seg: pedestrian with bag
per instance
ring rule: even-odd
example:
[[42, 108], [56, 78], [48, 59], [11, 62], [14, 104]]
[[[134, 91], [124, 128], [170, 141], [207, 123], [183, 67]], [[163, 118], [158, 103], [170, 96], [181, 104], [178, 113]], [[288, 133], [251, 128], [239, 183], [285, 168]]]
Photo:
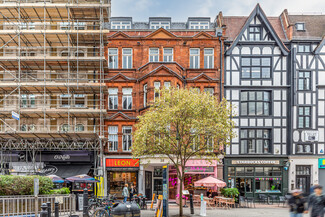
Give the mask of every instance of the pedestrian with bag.
[[[322, 193], [323, 187], [319, 185], [318, 185], [314, 187], [314, 193], [309, 196], [308, 201], [308, 209], [311, 209], [311, 217], [323, 217], [324, 215], [325, 200], [325, 196]], [[304, 212], [307, 213], [308, 213], [308, 211]]]
[[133, 197], [136, 193], [136, 189], [134, 185], [132, 184], [131, 183], [130, 196], [130, 201], [132, 201]]
[[124, 197], [123, 201], [124, 203], [127, 202], [127, 199], [129, 195], [128, 184], [125, 184], [125, 185], [122, 192], [122, 196]]
[[288, 200], [288, 204], [290, 208], [290, 217], [302, 217], [304, 212], [306, 211], [305, 204], [305, 199], [302, 195], [300, 189], [295, 189], [292, 193], [292, 197]]

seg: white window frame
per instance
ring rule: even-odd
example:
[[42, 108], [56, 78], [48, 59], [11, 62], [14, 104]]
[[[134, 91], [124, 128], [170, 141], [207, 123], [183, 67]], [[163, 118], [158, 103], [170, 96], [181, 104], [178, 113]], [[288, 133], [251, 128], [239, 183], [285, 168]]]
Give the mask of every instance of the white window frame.
[[205, 87], [204, 90], [204, 92], [209, 93], [212, 97], [214, 94], [215, 89], [212, 87]]
[[[72, 95], [70, 94], [61, 94], [60, 97], [60, 107], [63, 108], [70, 108], [71, 106], [72, 99]], [[64, 98], [68, 98], [68, 105], [62, 105], [62, 99]], [[69, 102], [69, 97], [70, 99], [70, 105]]]
[[150, 29], [160, 29], [158, 28], [170, 29], [170, 22], [168, 21], [151, 21], [150, 24]]
[[118, 151], [118, 126], [108, 126], [108, 135], [109, 147], [109, 151]]
[[[122, 68], [125, 69], [132, 69], [133, 65], [132, 67], [132, 63], [133, 49], [131, 48], [123, 48], [122, 51]], [[127, 49], [128, 50], [132, 51], [130, 53], [126, 53]]]
[[209, 29], [209, 27], [210, 23], [207, 21], [190, 21], [190, 26], [189, 24], [190, 29]]
[[[207, 69], [213, 69], [214, 67], [214, 49], [212, 48], [205, 48], [204, 51], [204, 68]], [[212, 53], [208, 53], [208, 51], [211, 51], [212, 49]]]
[[170, 89], [171, 83], [170, 81], [165, 81], [164, 84], [164, 88], [168, 90]]
[[[172, 48], [163, 48], [163, 61], [166, 62], [173, 62], [173, 58], [174, 52], [173, 53], [174, 49]], [[166, 55], [166, 50], [171, 50], [171, 53], [167, 53]]]
[[112, 21], [111, 24], [111, 29], [131, 29], [131, 22], [129, 21]]
[[148, 90], [148, 86], [149, 85], [145, 84], [143, 86], [144, 95], [143, 102], [143, 106], [146, 107], [147, 105], [147, 98]]
[[161, 85], [160, 82], [156, 81], [155, 83], [154, 81], [154, 100], [156, 100], [156, 98], [160, 98], [160, 93], [159, 93]]
[[[118, 48], [108, 48], [108, 68], [113, 69], [118, 69]], [[116, 51], [116, 55], [114, 52], [114, 54], [110, 54], [110, 50], [114, 51], [112, 50]], [[112, 65], [110, 68], [110, 56], [112, 59]]]
[[71, 26], [69, 22], [60, 22], [60, 30], [68, 30], [72, 27]]
[[[294, 25], [296, 26], [296, 30], [299, 31], [305, 31], [305, 23], [301, 22], [298, 22]], [[299, 26], [301, 27], [303, 28], [299, 28]]]
[[[159, 48], [149, 48], [149, 62], [159, 62], [159, 53]], [[153, 49], [154, 50], [157, 50], [158, 52], [158, 53], [156, 53], [152, 54]]]
[[[190, 56], [190, 68], [193, 69], [199, 69], [200, 67], [200, 48], [190, 48], [190, 52], [189, 50]], [[196, 50], [198, 51], [198, 54], [191, 54], [191, 51], [193, 51]], [[193, 62], [192, 67], [191, 64], [192, 60]], [[196, 62], [196, 58], [194, 57], [198, 57], [197, 60]], [[196, 66], [197, 64], [197, 68]]]
[[[77, 123], [75, 126], [75, 132], [81, 132], [85, 131], [85, 126], [81, 123]], [[79, 130], [79, 127], [82, 127], [82, 130]]]
[[[86, 98], [85, 94], [74, 94], [73, 97], [74, 107], [81, 108], [87, 107], [86, 106]], [[83, 99], [83, 103], [84, 101], [83, 105], [79, 104], [76, 104], [76, 101], [79, 99]]]
[[[123, 151], [128, 152], [132, 151], [131, 150], [132, 144], [132, 126], [123, 126], [122, 129], [122, 147]], [[125, 130], [131, 130], [131, 132], [129, 133], [125, 133]]]
[[[118, 88], [109, 88], [108, 93], [109, 93], [108, 96], [108, 108], [111, 110], [117, 110], [118, 108]], [[110, 99], [112, 99], [113, 105], [112, 103], [113, 107], [110, 106], [110, 105]], [[116, 101], [116, 108], [114, 108], [114, 107]]]
[[[122, 88], [122, 94], [123, 92], [122, 99], [122, 109], [125, 110], [132, 110], [133, 105], [131, 104], [133, 103], [132, 100], [132, 88]], [[124, 103], [126, 100], [126, 108], [124, 107]], [[131, 105], [131, 107], [128, 106]]]

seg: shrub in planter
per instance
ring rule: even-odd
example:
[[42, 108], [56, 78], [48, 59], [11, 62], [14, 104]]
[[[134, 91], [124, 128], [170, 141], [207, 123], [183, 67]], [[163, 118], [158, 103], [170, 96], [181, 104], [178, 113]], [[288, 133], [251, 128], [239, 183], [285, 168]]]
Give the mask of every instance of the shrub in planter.
[[238, 195], [239, 197], [239, 192], [237, 188], [224, 188], [222, 189], [221, 190], [221, 194], [225, 196], [225, 197], [234, 198], [236, 202]]
[[2, 175], [4, 176], [0, 176], [0, 194], [1, 196], [10, 195], [33, 195], [34, 193], [34, 178], [38, 178], [39, 180], [39, 194], [50, 194], [52, 187], [53, 189], [53, 184], [51, 179], [47, 177], [39, 176], [22, 176]]
[[69, 188], [65, 187], [63, 187], [63, 188], [51, 190], [51, 194], [70, 194], [70, 192]]

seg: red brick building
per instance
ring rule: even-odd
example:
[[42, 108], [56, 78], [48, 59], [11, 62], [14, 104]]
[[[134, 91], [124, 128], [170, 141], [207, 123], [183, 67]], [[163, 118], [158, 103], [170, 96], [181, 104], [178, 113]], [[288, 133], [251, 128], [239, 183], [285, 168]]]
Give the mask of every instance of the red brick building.
[[[146, 109], [150, 101], [154, 100], [155, 96], [155, 89], [172, 86], [177, 87], [186, 87], [197, 88], [201, 91], [208, 91], [216, 96], [220, 98], [220, 85], [223, 83], [221, 74], [220, 59], [220, 41], [216, 34], [216, 30], [212, 28], [202, 30], [198, 29], [181, 29], [174, 30], [165, 27], [157, 29], [132, 29], [118, 30], [111, 29], [111, 33], [108, 36], [108, 46], [105, 50], [105, 54], [108, 59], [109, 69], [105, 76], [106, 84], [108, 88], [107, 106], [108, 112], [108, 117], [105, 123], [107, 127], [110, 144], [106, 154], [110, 157], [123, 158], [128, 158], [131, 153], [133, 125], [136, 124], [137, 116], [142, 114]], [[129, 178], [134, 182], [139, 182], [137, 174], [131, 174]], [[117, 179], [111, 172], [107, 182]], [[116, 193], [111, 189], [110, 193]], [[139, 189], [141, 192], [141, 185]]]

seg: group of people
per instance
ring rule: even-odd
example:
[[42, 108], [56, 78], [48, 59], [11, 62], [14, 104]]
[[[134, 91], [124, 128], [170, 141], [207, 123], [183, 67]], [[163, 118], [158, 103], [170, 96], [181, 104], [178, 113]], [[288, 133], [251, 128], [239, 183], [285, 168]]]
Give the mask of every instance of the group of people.
[[131, 202], [133, 198], [133, 197], [136, 193], [136, 189], [135, 185], [131, 184], [130, 191], [128, 188], [128, 184], [126, 183], [123, 189], [122, 193], [123, 199], [124, 197], [123, 201], [124, 203], [127, 202], [128, 196], [130, 199]]
[[323, 187], [319, 185], [316, 185], [312, 187], [310, 197], [309, 195], [308, 200], [303, 196], [301, 190], [297, 189], [292, 192], [292, 196], [288, 201], [288, 202], [290, 209], [290, 217], [302, 217], [304, 213], [308, 213], [310, 209], [310, 216], [313, 217], [323, 217], [324, 215], [325, 203], [325, 195], [322, 194], [323, 188]]

